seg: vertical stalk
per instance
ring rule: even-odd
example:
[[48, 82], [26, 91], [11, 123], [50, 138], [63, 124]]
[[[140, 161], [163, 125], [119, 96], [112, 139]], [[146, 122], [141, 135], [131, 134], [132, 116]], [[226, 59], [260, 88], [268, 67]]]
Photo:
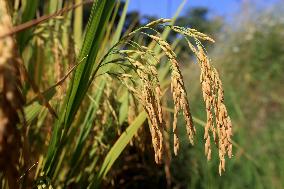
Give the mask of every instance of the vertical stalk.
[[[22, 167], [20, 163], [20, 150], [23, 145], [21, 140], [21, 136], [24, 128], [22, 128], [22, 131], [16, 127], [21, 122], [24, 115], [23, 112], [24, 99], [23, 99], [21, 91], [20, 72], [19, 66], [21, 60], [18, 53], [15, 40], [10, 36], [0, 39], [0, 172], [2, 172], [4, 177], [6, 180], [10, 189], [19, 188], [19, 182], [15, 181], [18, 180], [20, 175], [20, 167]], [[4, 0], [0, 0], [0, 34], [5, 33], [10, 31], [12, 27], [12, 19], [9, 13], [8, 2]]]
[[[76, 8], [74, 12], [74, 23], [73, 27], [74, 33], [74, 37], [75, 45], [78, 47], [82, 46], [81, 45], [82, 35], [83, 19], [83, 6], [80, 6]], [[78, 4], [84, 2], [81, 0], [75, 0], [75, 4]]]

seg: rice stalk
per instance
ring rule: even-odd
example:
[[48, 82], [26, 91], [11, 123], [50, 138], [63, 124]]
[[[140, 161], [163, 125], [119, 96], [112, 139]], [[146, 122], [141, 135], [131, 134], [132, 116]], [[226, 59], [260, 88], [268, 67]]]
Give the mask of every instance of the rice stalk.
[[[8, 183], [9, 188], [19, 188], [19, 183], [15, 180], [19, 179], [20, 157], [22, 146], [21, 134], [17, 126], [19, 123], [23, 122], [24, 113], [23, 112], [24, 99], [21, 92], [21, 82], [19, 66], [19, 61], [21, 61], [16, 50], [16, 46], [14, 38], [10, 36], [1, 39], [0, 42], [0, 171], [4, 173], [4, 177], [5, 177]], [[12, 21], [10, 16], [8, 12], [6, 1], [0, 0], [0, 36], [4, 33], [10, 32], [12, 25]]]

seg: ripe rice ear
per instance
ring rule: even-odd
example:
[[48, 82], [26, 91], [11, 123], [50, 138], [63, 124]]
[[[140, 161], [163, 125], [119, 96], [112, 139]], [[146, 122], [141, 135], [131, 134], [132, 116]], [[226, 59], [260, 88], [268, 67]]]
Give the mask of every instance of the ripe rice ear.
[[[222, 83], [219, 77], [218, 71], [209, 64], [209, 60], [206, 56], [202, 47], [198, 44], [198, 57], [199, 63], [201, 70], [200, 80], [202, 88], [203, 98], [205, 102], [206, 109], [207, 115], [207, 123], [205, 127], [204, 139], [206, 140], [205, 145], [205, 154], [208, 160], [212, 159], [211, 158], [210, 131], [212, 132], [214, 140], [218, 145], [219, 157], [220, 161], [219, 166], [219, 174], [221, 175], [222, 171], [225, 171], [225, 155], [227, 154], [230, 159], [232, 156], [232, 144], [231, 140], [232, 132], [232, 124], [229, 116], [228, 115], [226, 107], [224, 103], [224, 92], [222, 87]], [[216, 123], [214, 124], [213, 120], [215, 117]]]
[[[150, 63], [147, 57], [152, 56], [158, 64], [164, 54], [168, 58], [171, 68], [171, 90], [174, 104], [173, 121], [173, 140], [174, 154], [177, 155], [180, 147], [180, 142], [178, 134], [178, 115], [182, 111], [186, 124], [186, 129], [190, 143], [193, 145], [196, 132], [193, 122], [186, 91], [184, 81], [176, 55], [167, 41], [163, 39], [158, 31], [153, 28], [158, 25], [169, 21], [164, 19], [160, 19], [137, 29], [126, 36], [122, 40], [135, 49], [117, 51], [117, 54], [122, 55], [124, 59], [132, 65], [123, 65], [133, 70], [138, 76], [140, 83], [136, 86], [129, 85], [125, 80], [131, 77], [124, 77], [124, 83], [134, 94], [139, 100], [148, 116], [149, 125], [152, 138], [152, 142], [155, 154], [155, 159], [156, 163], [161, 163], [164, 149], [164, 134], [163, 130], [165, 127], [161, 102], [162, 93], [159, 82], [158, 72], [155, 63]], [[220, 162], [219, 169], [220, 174], [225, 168], [225, 155], [232, 156], [232, 146], [231, 142], [232, 130], [232, 125], [224, 103], [224, 93], [222, 88], [222, 84], [217, 71], [209, 62], [209, 60], [204, 51], [200, 40], [205, 40], [215, 42], [212, 38], [194, 29], [175, 26], [168, 26], [174, 31], [183, 35], [189, 47], [197, 58], [201, 69], [200, 80], [203, 97], [205, 103], [207, 118], [207, 123], [205, 127], [204, 137], [205, 143], [205, 154], [210, 161], [211, 157], [211, 135], [218, 146]], [[159, 45], [162, 51], [162, 56], [158, 56], [152, 51], [146, 47], [141, 45], [129, 39], [137, 33], [140, 33], [148, 37]], [[148, 29], [157, 34], [155, 35], [150, 34], [140, 31], [143, 29]], [[188, 38], [193, 38], [197, 44], [193, 45]], [[123, 78], [123, 73], [118, 77]], [[120, 61], [121, 59], [116, 59]]]
[[145, 34], [147, 35], [158, 43], [165, 54], [169, 60], [171, 64], [171, 91], [173, 95], [173, 99], [175, 107], [174, 108], [173, 132], [174, 134], [174, 151], [175, 155], [177, 155], [179, 148], [179, 140], [177, 132], [178, 131], [177, 126], [178, 114], [181, 110], [182, 111], [186, 122], [186, 128], [189, 139], [192, 145], [193, 143], [194, 145], [194, 136], [196, 132], [193, 122], [187, 98], [187, 93], [185, 89], [183, 78], [180, 70], [178, 62], [177, 62], [175, 53], [172, 50], [169, 44], [164, 40], [158, 36], [151, 35]]

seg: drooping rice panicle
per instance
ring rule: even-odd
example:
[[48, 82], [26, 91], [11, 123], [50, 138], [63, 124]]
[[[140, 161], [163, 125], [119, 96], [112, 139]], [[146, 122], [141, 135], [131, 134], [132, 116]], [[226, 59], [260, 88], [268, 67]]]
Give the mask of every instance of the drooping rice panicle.
[[186, 123], [186, 128], [189, 139], [192, 144], [194, 144], [194, 136], [196, 131], [195, 130], [193, 123], [192, 117], [190, 111], [189, 104], [187, 98], [187, 94], [185, 88], [183, 79], [179, 66], [178, 62], [177, 62], [175, 53], [172, 50], [169, 44], [164, 40], [158, 36], [150, 35], [146, 34], [158, 43], [165, 54], [169, 60], [171, 64], [171, 89], [175, 106], [174, 115], [173, 127], [174, 139], [174, 151], [176, 156], [179, 148], [179, 141], [177, 133], [177, 128], [178, 112], [183, 111], [184, 116]]
[[[204, 139], [206, 140], [205, 147], [205, 155], [207, 155], [208, 161], [211, 157], [210, 136], [209, 131], [212, 131], [213, 137], [215, 142], [218, 143], [219, 155], [220, 162], [219, 167], [219, 172], [220, 176], [221, 174], [225, 169], [225, 157], [226, 153], [231, 159], [232, 155], [232, 145], [231, 141], [232, 131], [232, 126], [230, 118], [228, 115], [226, 108], [224, 104], [224, 93], [219, 75], [216, 69], [209, 64], [209, 60], [205, 54], [202, 47], [198, 44], [198, 57], [199, 63], [201, 70], [200, 80], [202, 87], [203, 97], [205, 102], [207, 115], [207, 123], [205, 127]], [[216, 128], [213, 122], [213, 117], [215, 117], [216, 123]]]
[[128, 56], [124, 58], [133, 65], [134, 69], [138, 76], [141, 83], [140, 92], [135, 95], [139, 99], [143, 106], [143, 107], [147, 114], [149, 119], [149, 126], [152, 138], [152, 141], [155, 154], [155, 160], [157, 164], [162, 163], [163, 149], [164, 148], [163, 141], [163, 132], [164, 124], [162, 112], [161, 97], [162, 94], [161, 91], [157, 76], [157, 72], [156, 68], [147, 66], [147, 64], [144, 65], [143, 63]]
[[[205, 103], [207, 118], [207, 122], [204, 129], [205, 153], [209, 161], [211, 158], [211, 132], [216, 145], [218, 143], [220, 163], [219, 170], [220, 174], [225, 168], [225, 155], [232, 156], [232, 147], [231, 140], [232, 132], [230, 119], [223, 101], [224, 96], [221, 82], [217, 71], [210, 65], [209, 60], [204, 51], [200, 40], [205, 40], [215, 42], [212, 38], [194, 29], [175, 26], [169, 26], [172, 30], [183, 35], [187, 42], [189, 47], [197, 58], [201, 69], [200, 80], [203, 98]], [[120, 54], [125, 54], [124, 58], [130, 63], [132, 69], [134, 69], [141, 83], [139, 89], [131, 89], [134, 90], [140, 90], [140, 93], [136, 93], [136, 97], [139, 99], [148, 115], [153, 146], [155, 153], [155, 161], [161, 164], [163, 148], [163, 134], [162, 130], [164, 127], [161, 100], [162, 93], [160, 87], [156, 65], [153, 61], [159, 62], [162, 57], [157, 57], [154, 52], [144, 46], [138, 44], [138, 43], [127, 38], [122, 39], [129, 41], [126, 43], [135, 49], [124, 49], [119, 51]], [[153, 27], [167, 22], [167, 20], [160, 19], [136, 30], [129, 35], [134, 35], [134, 33], [139, 32], [149, 37], [157, 43], [171, 64], [171, 90], [174, 104], [173, 125], [174, 155], [178, 154], [180, 143], [178, 135], [177, 121], [179, 112], [183, 112], [184, 117], [186, 124], [187, 133], [191, 144], [194, 144], [194, 136], [196, 132], [193, 122], [183, 78], [176, 55], [167, 41], [161, 38], [160, 33]], [[151, 34], [141, 31], [143, 29], [151, 29], [156, 35]], [[193, 38], [198, 46], [196, 47], [190, 42], [188, 38]], [[152, 61], [149, 60], [149, 56], [153, 57]]]

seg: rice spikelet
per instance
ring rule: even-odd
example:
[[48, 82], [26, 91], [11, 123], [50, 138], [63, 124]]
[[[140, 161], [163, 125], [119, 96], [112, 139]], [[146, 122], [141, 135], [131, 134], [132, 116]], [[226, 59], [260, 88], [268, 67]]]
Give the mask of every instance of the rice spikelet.
[[135, 66], [136, 72], [140, 79], [142, 83], [141, 85], [142, 95], [138, 97], [143, 105], [144, 108], [147, 114], [149, 119], [150, 125], [149, 125], [152, 138], [152, 141], [155, 154], [155, 160], [157, 164], [158, 164], [162, 163], [163, 147], [164, 149], [163, 140], [163, 131], [164, 125], [162, 109], [161, 100], [160, 100], [162, 93], [161, 95], [161, 90], [159, 85], [158, 82], [156, 84], [151, 81], [152, 73], [153, 72], [158, 72], [152, 66], [152, 71], [146, 66], [143, 65], [140, 61], [127, 57], [126, 59], [133, 65]]
[[175, 53], [172, 50], [170, 46], [166, 41], [161, 38], [157, 36], [151, 35], [147, 35], [151, 38], [157, 42], [160, 46], [164, 53], [165, 53], [171, 64], [171, 91], [173, 95], [173, 99], [175, 107], [174, 108], [173, 132], [174, 134], [174, 151], [175, 155], [177, 155], [179, 148], [179, 140], [177, 132], [178, 132], [177, 127], [178, 114], [181, 110], [182, 111], [186, 122], [186, 128], [189, 139], [192, 145], [193, 143], [194, 145], [194, 136], [196, 132], [190, 111], [189, 104], [187, 99], [187, 95], [184, 84], [182, 75], [179, 66], [178, 62], [177, 62]]
[[215, 42], [212, 38], [205, 34], [197, 31], [197, 30], [189, 28], [186, 28], [178, 26], [170, 26], [172, 30], [178, 33], [180, 33], [186, 36], [187, 36], [200, 39], [209, 41], [214, 43]]
[[[209, 61], [204, 52], [202, 47], [198, 44], [198, 57], [200, 65], [201, 71], [200, 80], [203, 94], [203, 98], [205, 102], [207, 117], [207, 122], [205, 128], [204, 138], [206, 142], [205, 143], [205, 154], [210, 161], [211, 157], [210, 135], [209, 132], [211, 131], [213, 135], [214, 141], [218, 144], [220, 164], [219, 165], [219, 174], [221, 175], [222, 171], [225, 171], [225, 157], [226, 153], [231, 159], [232, 155], [232, 145], [231, 141], [232, 131], [232, 126], [230, 118], [228, 115], [226, 108], [224, 104], [224, 93], [219, 75], [216, 69], [210, 66]], [[213, 117], [215, 117], [216, 123], [216, 128], [213, 122]]]

